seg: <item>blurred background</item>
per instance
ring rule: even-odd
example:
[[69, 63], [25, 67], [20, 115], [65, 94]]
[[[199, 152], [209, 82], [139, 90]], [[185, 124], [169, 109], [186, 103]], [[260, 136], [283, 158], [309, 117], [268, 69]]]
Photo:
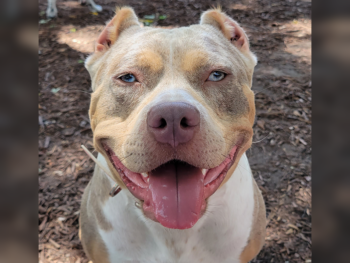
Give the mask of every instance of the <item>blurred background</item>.
[[[80, 149], [80, 143], [91, 149], [92, 136], [88, 116], [88, 109], [91, 90], [89, 76], [83, 65], [84, 60], [93, 50], [93, 43], [107, 21], [113, 17], [115, 6], [128, 5], [134, 8], [143, 25], [170, 28], [198, 23], [201, 12], [220, 4], [225, 12], [239, 22], [249, 36], [252, 50], [259, 59], [254, 76], [252, 88], [256, 95], [257, 118], [254, 127], [254, 144], [247, 154], [256, 180], [264, 196], [267, 208], [267, 234], [265, 246], [254, 262], [350, 262], [349, 237], [350, 198], [349, 175], [349, 106], [350, 34], [349, 1], [313, 2], [313, 53], [313, 69], [311, 82], [311, 1], [302, 0], [178, 1], [123, 1], [95, 0], [104, 10], [98, 13], [74, 1], [57, 1], [58, 17], [53, 19], [46, 17], [47, 0], [5, 0], [0, 3], [0, 23], [1, 84], [0, 124], [2, 135], [0, 139], [1, 154], [0, 199], [0, 262], [87, 262], [77, 235], [80, 200], [82, 192], [92, 175], [93, 164]], [[314, 128], [311, 147], [311, 122]], [[311, 153], [313, 158], [311, 176]]]
[[38, 182], [37, 171], [38, 164], [37, 151], [37, 89], [38, 59], [37, 55], [38, 43], [38, 6], [37, 1], [27, 1], [5, 0], [0, 3], [0, 105], [0, 219], [0, 262], [35, 262], [37, 258], [37, 248], [38, 244], [37, 237], [37, 199]]

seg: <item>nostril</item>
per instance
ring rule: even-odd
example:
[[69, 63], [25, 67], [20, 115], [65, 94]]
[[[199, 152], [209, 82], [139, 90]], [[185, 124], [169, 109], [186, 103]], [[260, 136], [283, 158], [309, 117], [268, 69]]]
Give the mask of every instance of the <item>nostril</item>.
[[188, 123], [186, 118], [185, 117], [181, 119], [180, 125], [182, 128], [186, 128], [189, 127]]
[[165, 119], [163, 117], [160, 121], [160, 124], [158, 128], [165, 128], [167, 125], [167, 123]]

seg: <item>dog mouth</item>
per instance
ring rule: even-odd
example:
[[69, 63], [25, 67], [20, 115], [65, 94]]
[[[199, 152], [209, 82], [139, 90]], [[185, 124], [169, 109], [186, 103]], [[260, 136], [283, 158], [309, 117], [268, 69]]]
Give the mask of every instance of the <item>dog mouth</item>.
[[191, 228], [199, 219], [204, 212], [206, 207], [206, 199], [212, 195], [217, 190], [224, 179], [228, 171], [234, 163], [240, 147], [236, 145], [232, 148], [225, 160], [218, 166], [211, 169], [202, 169], [189, 164], [185, 162], [174, 159], [163, 164], [149, 172], [139, 173], [133, 172], [125, 167], [120, 160], [106, 144], [102, 145], [114, 167], [129, 190], [135, 197], [143, 201], [143, 210], [145, 215], [151, 219], [157, 221], [165, 227], [175, 229], [184, 229]]

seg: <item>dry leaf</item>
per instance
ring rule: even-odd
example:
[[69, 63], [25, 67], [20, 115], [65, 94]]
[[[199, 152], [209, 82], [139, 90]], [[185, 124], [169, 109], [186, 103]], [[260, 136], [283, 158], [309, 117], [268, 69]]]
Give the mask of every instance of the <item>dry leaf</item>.
[[261, 129], [265, 130], [265, 121], [263, 120], [259, 120], [258, 119], [257, 124]]

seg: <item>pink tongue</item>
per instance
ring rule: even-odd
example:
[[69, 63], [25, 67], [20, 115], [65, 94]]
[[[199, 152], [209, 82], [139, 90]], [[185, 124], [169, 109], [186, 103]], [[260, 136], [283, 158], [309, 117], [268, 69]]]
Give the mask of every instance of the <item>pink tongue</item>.
[[154, 213], [158, 221], [165, 227], [177, 229], [185, 229], [190, 228], [199, 220], [203, 199], [204, 185], [203, 180], [203, 176], [200, 169], [184, 163], [172, 161], [161, 166], [151, 172], [150, 175], [149, 187], [152, 197], [152, 201], [154, 209]]

